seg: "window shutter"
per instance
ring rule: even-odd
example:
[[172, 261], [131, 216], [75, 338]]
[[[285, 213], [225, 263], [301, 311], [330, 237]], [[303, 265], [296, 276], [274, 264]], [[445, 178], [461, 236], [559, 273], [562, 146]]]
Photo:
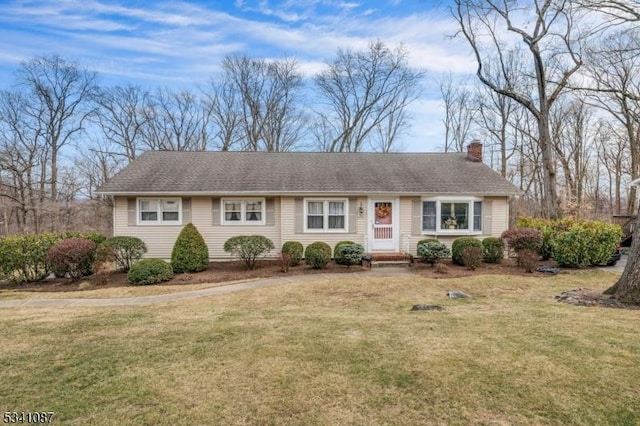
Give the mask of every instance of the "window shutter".
[[357, 197], [350, 197], [348, 200], [349, 205], [348, 214], [349, 215], [348, 222], [348, 228], [349, 226], [348, 233], [357, 233]]
[[221, 222], [221, 214], [220, 207], [221, 203], [220, 202], [220, 198], [214, 198], [216, 197], [212, 198], [212, 225], [215, 226], [219, 226]]
[[303, 224], [304, 218], [304, 213], [303, 198], [297, 196], [294, 201], [294, 233], [299, 234], [303, 233], [304, 228]]
[[268, 226], [274, 226], [275, 224], [275, 199], [273, 198], [266, 198], [265, 204], [266, 204], [265, 208], [266, 216], [265, 224]]
[[482, 220], [483, 214], [482, 210], [483, 204], [481, 201], [474, 201], [473, 204], [473, 221], [472, 219], [473, 227], [473, 231], [482, 231]]
[[191, 198], [182, 198], [182, 223], [185, 224], [189, 223], [192, 221], [191, 214]]
[[128, 217], [127, 215], [128, 226], [136, 226], [137, 224], [137, 213], [136, 198], [127, 198], [127, 209]]
[[413, 235], [422, 235], [422, 204], [420, 199], [416, 199], [412, 201], [412, 211], [411, 234]]
[[482, 218], [483, 224], [482, 235], [492, 235], [492, 204], [493, 204], [491, 200], [487, 200], [485, 199], [482, 204], [483, 212], [483, 216]]

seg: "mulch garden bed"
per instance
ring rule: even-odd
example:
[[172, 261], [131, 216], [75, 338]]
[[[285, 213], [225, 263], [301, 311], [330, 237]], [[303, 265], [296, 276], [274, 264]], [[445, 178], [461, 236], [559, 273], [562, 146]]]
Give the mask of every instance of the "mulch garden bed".
[[[318, 270], [308, 267], [303, 262], [298, 266], [290, 268], [289, 272], [283, 274], [279, 260], [259, 260], [254, 270], [247, 270], [244, 263], [240, 261], [214, 262], [204, 271], [196, 273], [176, 274], [171, 280], [158, 285], [171, 286], [177, 286], [191, 284], [227, 282], [248, 279], [277, 277], [285, 275], [296, 275], [342, 273], [347, 274], [357, 272], [366, 273], [370, 268], [359, 266], [348, 267], [330, 262], [324, 269]], [[80, 291], [93, 289], [129, 286], [126, 273], [119, 271], [109, 273], [106, 279], [97, 275], [88, 276], [78, 281], [72, 282], [64, 278], [50, 278], [41, 282], [16, 285], [6, 282], [0, 282], [0, 290], [37, 291], [41, 292]], [[419, 262], [415, 262], [409, 267], [418, 275], [425, 278], [444, 279], [493, 274], [498, 275], [516, 275], [534, 277], [544, 277], [550, 275], [542, 272], [526, 273], [522, 268], [518, 267], [512, 259], [505, 259], [501, 264], [491, 264], [483, 263], [477, 270], [472, 271], [463, 266], [455, 265], [449, 259], [443, 262], [446, 273], [437, 272], [437, 268]], [[553, 265], [553, 261], [540, 262], [540, 265]]]

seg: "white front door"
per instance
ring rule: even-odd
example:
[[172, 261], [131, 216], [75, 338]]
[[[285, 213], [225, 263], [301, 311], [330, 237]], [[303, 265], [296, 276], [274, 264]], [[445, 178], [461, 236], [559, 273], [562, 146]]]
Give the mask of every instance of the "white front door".
[[398, 251], [398, 216], [396, 199], [375, 199], [370, 201], [370, 214], [372, 231], [370, 238], [370, 251]]

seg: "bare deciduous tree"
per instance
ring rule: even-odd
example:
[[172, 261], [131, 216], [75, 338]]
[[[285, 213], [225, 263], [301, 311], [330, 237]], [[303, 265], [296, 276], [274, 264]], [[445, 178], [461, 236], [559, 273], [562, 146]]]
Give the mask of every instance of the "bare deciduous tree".
[[467, 80], [455, 81], [450, 73], [440, 82], [440, 88], [445, 110], [444, 122], [445, 130], [445, 141], [444, 152], [463, 152], [466, 144], [470, 141], [477, 115], [479, 112], [478, 98], [476, 96], [476, 91], [469, 87]]
[[[368, 51], [339, 50], [335, 59], [328, 63], [328, 68], [314, 77], [320, 102], [325, 108], [317, 112], [320, 120], [324, 123], [321, 127], [329, 132], [328, 141], [319, 141], [319, 145], [327, 151], [336, 152], [355, 152], [363, 150], [368, 142], [372, 147], [381, 146], [386, 150], [391, 149], [396, 136], [406, 123], [403, 114], [405, 108], [419, 95], [419, 85], [424, 73], [409, 67], [407, 61], [408, 53], [402, 46], [392, 50], [379, 41], [370, 44]], [[385, 140], [371, 143], [375, 136], [382, 136]]]
[[[631, 179], [640, 178], [640, 31], [631, 31], [625, 30], [613, 33], [603, 39], [600, 44], [595, 45], [589, 49], [585, 67], [594, 85], [589, 88], [590, 98], [593, 104], [603, 109], [615, 119], [625, 129], [628, 140], [631, 163]], [[629, 202], [627, 208], [627, 214], [632, 215], [636, 210], [637, 188], [631, 187], [629, 195]]]
[[215, 120], [222, 132], [222, 147], [228, 149], [236, 141], [243, 141], [242, 149], [250, 151], [289, 151], [299, 143], [304, 133], [305, 123], [301, 107], [301, 92], [303, 85], [302, 75], [299, 71], [297, 61], [293, 59], [274, 60], [254, 59], [244, 56], [227, 56], [222, 63], [223, 72], [218, 83], [214, 83], [214, 96], [209, 98], [214, 101], [213, 108]]
[[145, 112], [149, 101], [149, 93], [137, 86], [127, 85], [129, 86], [118, 86], [102, 89], [96, 99], [98, 106], [96, 120], [107, 142], [117, 148], [108, 152], [113, 155], [125, 157], [129, 161], [133, 161], [142, 149], [143, 130], [147, 119]]
[[[488, 0], [455, 0], [451, 11], [459, 26], [459, 33], [466, 39], [473, 51], [478, 65], [476, 74], [481, 82], [499, 94], [509, 97], [528, 109], [537, 122], [538, 141], [543, 166], [544, 210], [546, 216], [553, 218], [560, 214], [549, 122], [550, 110], [561, 93], [566, 90], [570, 79], [582, 65], [579, 43], [582, 37], [577, 33], [573, 7], [569, 0], [498, 1]], [[507, 51], [519, 51], [520, 66], [515, 80], [506, 58]], [[485, 70], [489, 62], [497, 63], [496, 68], [501, 70], [502, 78], [497, 79]]]
[[29, 98], [24, 112], [38, 137], [42, 139], [49, 150], [50, 171], [50, 198], [54, 203], [58, 197], [58, 162], [60, 151], [64, 146], [72, 142], [73, 138], [84, 130], [85, 121], [93, 112], [90, 103], [97, 93], [96, 74], [81, 68], [75, 63], [67, 61], [58, 56], [45, 56], [35, 58], [22, 63], [17, 73], [19, 82], [27, 91]]
[[209, 128], [210, 118], [209, 104], [202, 102], [195, 94], [187, 90], [179, 91], [173, 91], [159, 88], [151, 97], [143, 112], [144, 122], [142, 129], [144, 143], [149, 150], [205, 151], [210, 144]]

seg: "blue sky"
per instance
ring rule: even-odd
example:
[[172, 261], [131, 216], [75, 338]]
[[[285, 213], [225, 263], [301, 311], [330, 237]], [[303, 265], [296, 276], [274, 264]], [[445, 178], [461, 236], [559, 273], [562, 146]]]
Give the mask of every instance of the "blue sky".
[[422, 0], [343, 1], [335, 0], [245, 0], [213, 1], [23, 0], [0, 0], [0, 89], [9, 87], [20, 62], [38, 55], [57, 54], [66, 59], [73, 60], [98, 73], [103, 84], [136, 84], [147, 87], [190, 88], [205, 82], [217, 72], [222, 58], [230, 53], [245, 53], [253, 57], [266, 58], [297, 57], [305, 76], [311, 76], [324, 68], [325, 61], [332, 58], [338, 48], [365, 49], [369, 42], [379, 39], [392, 47], [402, 43], [410, 53], [410, 65], [427, 70], [424, 95], [409, 109], [415, 121], [401, 141], [405, 151], [432, 151], [443, 145], [442, 109], [437, 80], [443, 73], [466, 74], [474, 71], [474, 62], [466, 46], [460, 40], [451, 40], [446, 36], [454, 32], [455, 24], [443, 8], [433, 8], [434, 1]]

